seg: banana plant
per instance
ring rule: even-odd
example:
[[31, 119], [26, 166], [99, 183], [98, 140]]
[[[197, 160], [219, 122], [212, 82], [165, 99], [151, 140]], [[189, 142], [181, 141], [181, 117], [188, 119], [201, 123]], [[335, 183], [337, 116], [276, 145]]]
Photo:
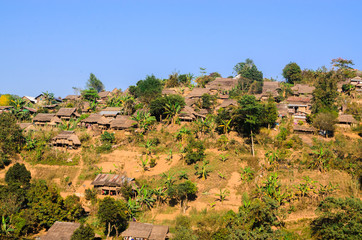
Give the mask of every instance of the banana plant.
[[9, 224], [10, 220], [8, 216], [6, 219], [4, 215], [2, 216], [1, 229], [0, 236], [4, 235], [7, 236], [11, 236], [11, 232], [14, 232], [14, 229], [9, 226]]
[[230, 194], [230, 191], [226, 189], [222, 190], [221, 188], [219, 194], [216, 194], [216, 197], [217, 195], [219, 201], [222, 203], [223, 203]]
[[204, 160], [202, 165], [201, 166], [197, 165], [195, 165], [195, 171], [196, 169], [195, 175], [198, 175], [202, 180], [206, 180], [209, 175], [209, 172], [210, 174], [211, 170], [209, 170], [207, 166], [209, 163], [209, 161]]

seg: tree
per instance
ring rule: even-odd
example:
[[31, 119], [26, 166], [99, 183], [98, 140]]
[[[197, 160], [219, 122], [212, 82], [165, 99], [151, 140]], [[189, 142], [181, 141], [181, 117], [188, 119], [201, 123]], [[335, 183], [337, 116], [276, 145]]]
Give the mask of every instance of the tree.
[[12, 167], [10, 167], [6, 173], [5, 178], [5, 180], [8, 185], [25, 186], [29, 185], [31, 179], [31, 175], [30, 171], [27, 170], [24, 164], [15, 163]]
[[3, 94], [5, 95], [1, 95], [0, 98], [0, 106], [8, 106], [10, 105], [12, 100], [12, 96], [9, 94]]
[[321, 111], [325, 112], [336, 111], [337, 109], [335, 102], [336, 104], [336, 99], [338, 95], [337, 87], [337, 83], [333, 77], [333, 73], [331, 72], [327, 72], [329, 73], [321, 73], [317, 79], [315, 86], [315, 89], [312, 94], [313, 95], [312, 102], [312, 112], [315, 113], [321, 112]]
[[16, 123], [16, 118], [9, 113], [4, 113], [0, 114], [0, 151], [6, 154], [13, 154], [19, 152], [25, 141], [25, 139], [20, 128]]
[[241, 62], [235, 65], [234, 68], [234, 72], [239, 75], [240, 75], [239, 84], [239, 88], [240, 86], [241, 90], [248, 91], [252, 84], [255, 82], [257, 92], [260, 92], [262, 88], [263, 77], [263, 73], [257, 69], [256, 65], [254, 64], [253, 60], [252, 60], [248, 58], [244, 61], [246, 62]]
[[195, 141], [193, 138], [186, 147], [185, 150], [186, 155], [185, 158], [186, 163], [190, 165], [199, 161], [202, 161], [205, 157], [205, 147], [203, 142], [201, 141]]
[[329, 197], [327, 198], [319, 204], [317, 211], [320, 216], [311, 223], [312, 234], [314, 238], [319, 239], [362, 239], [362, 201], [357, 198], [352, 198], [338, 199]]
[[187, 180], [184, 182], [176, 185], [170, 186], [167, 190], [168, 196], [171, 198], [175, 199], [179, 202], [181, 207], [183, 210], [183, 212], [185, 212], [187, 208], [187, 204], [189, 200], [193, 200], [196, 198], [196, 194], [198, 190], [196, 184], [189, 180]]
[[100, 221], [104, 224], [107, 230], [107, 237], [109, 237], [112, 231], [112, 228], [114, 228], [116, 232], [116, 237], [118, 236], [118, 232], [124, 231], [126, 229], [128, 222], [127, 205], [123, 202], [119, 200], [116, 201], [116, 200], [110, 197], [105, 198], [99, 202], [99, 207], [97, 216]]
[[356, 72], [354, 71], [352, 67], [354, 64], [352, 60], [344, 59], [340, 57], [336, 59], [332, 59], [331, 63], [333, 67], [335, 67], [337, 68], [337, 72], [341, 74], [344, 79], [348, 78], [352, 78], [356, 76]]
[[271, 127], [269, 126], [274, 126], [275, 123], [278, 117], [278, 111], [275, 103], [273, 99], [271, 98], [269, 98], [267, 103], [263, 105], [262, 121], [263, 125], [269, 128]]
[[321, 130], [323, 130], [327, 132], [326, 136], [330, 135], [327, 133], [333, 133], [335, 129], [335, 124], [337, 123], [336, 119], [337, 120], [338, 113], [334, 112], [321, 112], [317, 114], [316, 115], [313, 119], [313, 126], [318, 129]]
[[244, 95], [239, 101], [239, 106], [233, 111], [232, 116], [233, 122], [236, 130], [240, 133], [242, 132], [248, 135], [251, 139], [252, 151], [253, 156], [255, 155], [254, 151], [254, 147], [253, 134], [258, 132], [263, 123], [261, 116], [263, 115], [263, 105], [259, 102], [257, 102], [255, 96], [249, 95]]
[[90, 76], [86, 84], [86, 87], [89, 89], [94, 89], [98, 92], [102, 91], [103, 89], [104, 91], [104, 84], [92, 73], [90, 73]]
[[140, 99], [142, 102], [147, 103], [151, 102], [154, 99], [161, 95], [162, 89], [162, 84], [160, 80], [158, 79], [153, 75], [147, 75], [145, 79], [137, 82], [136, 86], [130, 86], [129, 90], [131, 94]]
[[184, 98], [180, 95], [167, 95], [169, 96], [164, 96], [156, 98], [155, 100], [151, 101], [150, 106], [150, 114], [156, 118], [159, 121], [168, 117], [168, 116], [172, 118], [173, 117], [179, 113], [182, 108], [186, 105], [185, 102]]
[[215, 105], [217, 98], [215, 95], [206, 94], [206, 93], [202, 95], [201, 98], [202, 103], [201, 106], [204, 109], [210, 109]]
[[286, 79], [287, 83], [293, 84], [297, 82], [300, 82], [302, 79], [301, 69], [298, 64], [294, 62], [291, 62], [285, 66], [282, 74], [285, 79]]
[[77, 229], [74, 232], [71, 238], [71, 240], [93, 240], [95, 236], [94, 230], [87, 224], [88, 225], [82, 225]]
[[87, 101], [91, 102], [95, 102], [98, 98], [99, 99], [98, 91], [96, 89], [92, 88], [84, 90], [80, 93], [82, 94], [82, 98]]

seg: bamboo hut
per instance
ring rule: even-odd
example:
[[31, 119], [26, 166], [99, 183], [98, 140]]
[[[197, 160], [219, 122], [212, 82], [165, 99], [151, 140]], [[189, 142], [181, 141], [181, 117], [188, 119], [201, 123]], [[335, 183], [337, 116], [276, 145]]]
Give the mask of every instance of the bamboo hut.
[[76, 110], [76, 108], [60, 108], [58, 112], [57, 111], [56, 116], [60, 118], [62, 120], [70, 120], [71, 118], [75, 118], [79, 117], [79, 115]]
[[134, 222], [130, 222], [128, 227], [125, 231], [121, 233], [121, 236], [126, 240], [134, 239], [141, 240], [165, 240], [169, 239], [169, 227], [167, 226], [158, 225], [154, 225], [147, 223]]
[[47, 125], [54, 126], [60, 123], [61, 123], [61, 121], [55, 114], [49, 113], [38, 113], [33, 119], [33, 123], [34, 125], [43, 126]]
[[40, 238], [42, 240], [71, 240], [71, 238], [75, 231], [80, 227], [80, 223], [70, 222], [62, 222], [56, 221], [49, 229], [46, 235]]
[[75, 131], [63, 131], [53, 138], [51, 144], [56, 147], [63, 147], [75, 149], [78, 148], [81, 144], [80, 140], [74, 132]]
[[115, 118], [117, 119], [112, 120], [110, 123], [110, 128], [114, 130], [122, 130], [129, 129], [133, 126], [134, 126], [136, 122], [133, 120], [132, 120], [130, 116], [120, 115]]
[[98, 174], [91, 184], [91, 186], [92, 184], [97, 191], [97, 192], [103, 195], [118, 195], [122, 187], [126, 185], [131, 184], [134, 179], [135, 178], [128, 178], [128, 177], [124, 175], [110, 174]]

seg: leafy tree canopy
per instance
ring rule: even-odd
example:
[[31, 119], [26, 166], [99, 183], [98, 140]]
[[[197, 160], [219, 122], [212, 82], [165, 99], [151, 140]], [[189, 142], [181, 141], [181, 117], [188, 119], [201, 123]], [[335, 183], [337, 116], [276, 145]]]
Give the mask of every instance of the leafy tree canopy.
[[96, 89], [92, 88], [84, 90], [81, 93], [84, 100], [92, 102], [94, 102], [98, 99], [99, 99], [98, 91]]
[[313, 113], [317, 113], [323, 111], [328, 112], [337, 110], [337, 108], [335, 104], [336, 103], [336, 99], [338, 95], [337, 87], [337, 83], [333, 77], [333, 72], [328, 72], [326, 73], [321, 73], [317, 79], [315, 86], [316, 87], [312, 94], [313, 95], [312, 102], [312, 111]]
[[169, 112], [167, 111], [170, 106], [174, 106], [178, 105], [181, 110], [186, 104], [184, 98], [180, 95], [169, 95], [165, 96], [159, 97], [158, 98], [150, 102], [150, 113], [153, 117], [154, 115], [159, 122], [160, 119], [160, 115], [164, 120], [167, 116]]
[[4, 113], [0, 114], [0, 151], [6, 154], [13, 154], [20, 151], [20, 150], [24, 143], [24, 137], [20, 128], [16, 123], [16, 119], [12, 114], [8, 113]]
[[82, 225], [76, 230], [74, 232], [71, 238], [71, 240], [93, 240], [95, 236], [95, 232], [94, 232], [93, 228], [91, 228], [88, 224], [86, 225]]
[[312, 231], [312, 235], [317, 239], [362, 239], [362, 202], [360, 199], [354, 198], [339, 199], [333, 198], [327, 198], [319, 204], [318, 209], [320, 216], [315, 220], [311, 224]]
[[302, 80], [301, 69], [298, 64], [294, 62], [291, 62], [285, 66], [283, 70], [283, 74], [282, 74], [285, 79], [286, 79], [287, 83], [293, 84]]
[[137, 86], [130, 86], [129, 90], [131, 94], [135, 96], [136, 97], [140, 98], [140, 100], [146, 103], [147, 103], [161, 95], [162, 89], [162, 84], [160, 79], [158, 79], [153, 75], [147, 75], [147, 77], [143, 80], [138, 81], [136, 85]]
[[103, 83], [92, 73], [90, 73], [90, 76], [86, 84], [86, 87], [89, 89], [94, 89], [98, 92], [102, 91], [105, 88]]
[[27, 170], [24, 164], [15, 163], [12, 167], [10, 167], [6, 173], [5, 178], [6, 183], [9, 185], [13, 185], [24, 186], [29, 184], [31, 179], [31, 175], [30, 171]]

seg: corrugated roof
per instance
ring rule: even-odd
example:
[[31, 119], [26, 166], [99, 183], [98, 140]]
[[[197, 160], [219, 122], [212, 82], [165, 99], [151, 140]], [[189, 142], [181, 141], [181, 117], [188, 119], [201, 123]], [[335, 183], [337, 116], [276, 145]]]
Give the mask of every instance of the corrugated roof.
[[91, 184], [91, 185], [100, 186], [118, 187], [122, 186], [126, 183], [128, 183], [134, 180], [134, 178], [128, 178], [127, 176], [114, 174], [98, 174]]

